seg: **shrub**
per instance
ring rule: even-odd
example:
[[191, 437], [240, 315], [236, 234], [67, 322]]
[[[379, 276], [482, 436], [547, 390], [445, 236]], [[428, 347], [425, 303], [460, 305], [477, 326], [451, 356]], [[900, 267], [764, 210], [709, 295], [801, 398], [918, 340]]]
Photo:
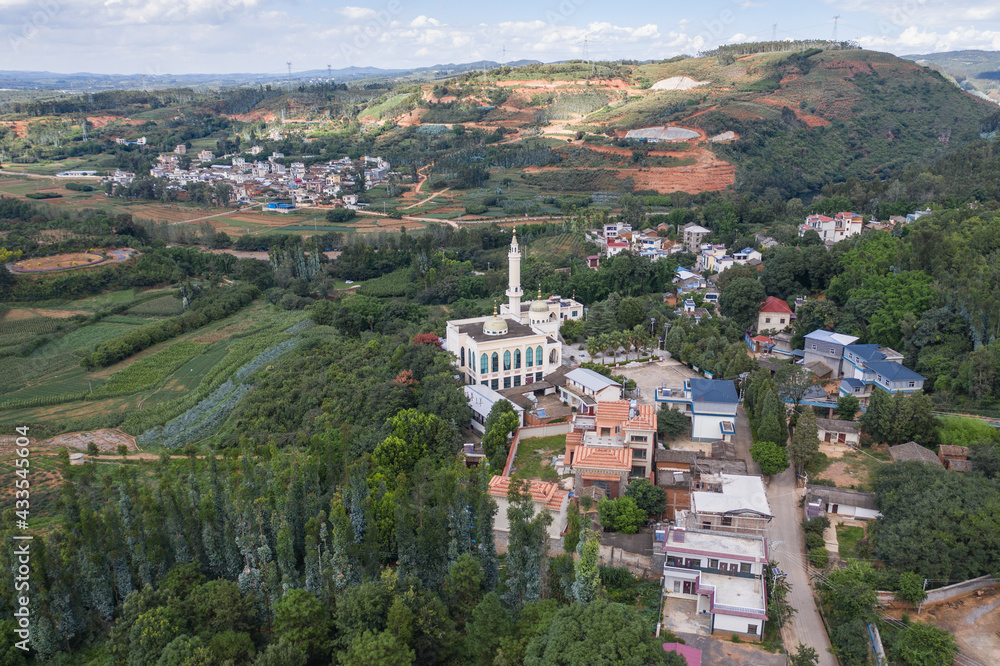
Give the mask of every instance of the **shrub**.
[[829, 518], [825, 516], [818, 516], [804, 519], [801, 524], [805, 532], [810, 533], [814, 533], [822, 536], [826, 529], [829, 528], [830, 524]]
[[817, 548], [821, 548], [825, 547], [825, 541], [822, 536], [814, 532], [805, 532], [805, 543], [807, 551], [811, 551]]
[[341, 223], [350, 221], [357, 217], [356, 212], [350, 209], [342, 208], [330, 210], [326, 213], [326, 221], [332, 224]]
[[808, 551], [807, 556], [808, 561], [814, 566], [818, 568], [825, 568], [829, 562], [829, 554], [825, 547], [818, 547]]
[[465, 209], [465, 213], [471, 215], [480, 215], [484, 214], [488, 211], [488, 207], [486, 205], [478, 203], [474, 203], [466, 206]]
[[638, 532], [639, 527], [645, 523], [647, 515], [638, 505], [632, 497], [623, 497], [615, 500], [604, 498], [597, 504], [602, 527], [609, 530], [625, 534], [633, 534]]

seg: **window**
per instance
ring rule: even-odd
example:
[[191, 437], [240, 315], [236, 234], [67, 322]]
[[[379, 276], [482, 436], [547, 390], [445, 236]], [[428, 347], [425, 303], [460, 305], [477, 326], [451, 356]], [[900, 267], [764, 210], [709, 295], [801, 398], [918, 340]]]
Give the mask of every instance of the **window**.
[[493, 379], [492, 381], [491, 379], [491, 387], [494, 391], [498, 389], [498, 381], [497, 379]]
[[779, 321], [780, 324], [785, 324], [785, 319], [783, 318], [782, 317]]
[[526, 353], [526, 367], [532, 367], [533, 365], [533, 354], [531, 349], [529, 348]]
[[578, 311], [574, 310], [573, 309], [571, 317], [575, 317], [578, 316]]
[[543, 372], [539, 371], [540, 372], [536, 372], [535, 378], [536, 376], [536, 381], [542, 381], [543, 376]]
[[743, 573], [751, 573], [751, 564], [749, 563], [740, 563], [740, 572]]
[[908, 384], [908, 388], [915, 388], [916, 384], [915, 385], [915, 381], [909, 381]]
[[882, 383], [882, 379], [881, 375], [877, 375], [877, 381], [880, 383]]
[[765, 319], [765, 323], [770, 323], [771, 321], [770, 317], [766, 317]]
[[634, 459], [645, 460], [646, 458], [646, 450], [642, 448], [633, 448], [632, 451]]
[[757, 634], [757, 625], [749, 625], [748, 623], [747, 633], [750, 634]]
[[732, 517], [730, 516], [723, 516], [722, 519], [722, 525], [725, 526], [732, 526]]
[[816, 350], [818, 349], [818, 347], [816, 343], [812, 343], [811, 345], [811, 349]]
[[516, 387], [521, 386], [521, 377], [522, 376], [518, 375], [513, 377], [513, 386]]
[[[536, 366], [543, 366], [543, 349], [541, 346], [537, 346], [536, 349], [535, 358]], [[539, 381], [541, 378], [539, 376]]]
[[518, 349], [514, 351], [514, 369], [521, 369], [521, 350]]
[[503, 382], [504, 388], [511, 388], [511, 378], [509, 377], [504, 377]]
[[631, 470], [631, 477], [644, 478], [646, 477], [645, 467], [641, 466], [633, 466]]
[[702, 529], [707, 530], [711, 530], [712, 524], [711, 526], [711, 522], [706, 520], [702, 522]]
[[465, 351], [463, 346], [460, 350], [460, 367], [464, 367], [465, 365]]
[[631, 442], [645, 443], [648, 441], [646, 436], [642, 435], [632, 435], [630, 439]]
[[714, 569], [718, 569], [719, 565], [719, 560], [717, 559], [709, 559], [708, 566], [708, 568]]
[[830, 347], [829, 352], [831, 354], [836, 354], [836, 350], [834, 347]]
[[481, 374], [486, 374], [488, 371], [488, 357], [484, 352], [481, 356]]
[[511, 369], [511, 355], [509, 350], [504, 352], [503, 361], [503, 370], [507, 371]]
[[499, 372], [499, 356], [497, 352], [493, 352], [491, 358], [491, 372]]

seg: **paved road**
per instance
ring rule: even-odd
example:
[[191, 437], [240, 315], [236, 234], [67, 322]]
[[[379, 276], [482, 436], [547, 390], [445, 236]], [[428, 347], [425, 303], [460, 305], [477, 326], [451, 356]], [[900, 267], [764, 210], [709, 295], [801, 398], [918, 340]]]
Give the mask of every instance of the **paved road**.
[[800, 642], [811, 647], [820, 655], [819, 666], [837, 666], [837, 660], [829, 653], [830, 643], [816, 605], [810, 585], [804, 557], [803, 532], [800, 524], [802, 512], [798, 505], [800, 494], [795, 485], [794, 469], [790, 468], [771, 479], [767, 492], [773, 518], [768, 527], [768, 536], [771, 557], [785, 574], [790, 585], [789, 602], [797, 611], [781, 630], [786, 649], [794, 650]]

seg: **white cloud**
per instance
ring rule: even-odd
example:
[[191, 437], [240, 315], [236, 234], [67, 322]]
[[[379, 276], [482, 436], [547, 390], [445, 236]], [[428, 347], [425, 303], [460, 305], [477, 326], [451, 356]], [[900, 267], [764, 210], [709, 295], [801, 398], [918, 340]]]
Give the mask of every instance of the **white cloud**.
[[945, 32], [929, 31], [911, 25], [897, 35], [864, 36], [859, 39], [861, 47], [876, 50], [886, 50], [901, 54], [908, 54], [943, 51], [971, 49], [1000, 50], [1000, 30], [982, 30], [972, 27], [958, 26]]
[[359, 20], [370, 19], [376, 17], [377, 13], [374, 9], [351, 6], [346, 6], [336, 10], [336, 12], [349, 19], [354, 20]]
[[423, 28], [424, 27], [437, 27], [442, 25], [442, 23], [436, 19], [428, 17], [425, 15], [421, 15], [411, 21], [410, 24], [413, 27]]

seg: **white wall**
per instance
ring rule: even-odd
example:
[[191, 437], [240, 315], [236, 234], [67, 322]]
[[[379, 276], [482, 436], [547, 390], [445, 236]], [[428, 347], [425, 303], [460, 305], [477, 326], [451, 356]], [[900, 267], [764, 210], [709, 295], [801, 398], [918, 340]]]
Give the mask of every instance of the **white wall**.
[[[548, 536], [553, 539], [559, 539], [562, 531], [564, 530], [567, 524], [567, 506], [568, 502], [564, 502], [559, 512], [549, 512], [552, 517], [552, 520], [547, 529]], [[508, 502], [506, 498], [498, 497], [494, 497], [498, 507], [498, 511], [494, 519], [494, 530], [497, 531], [509, 532], [510, 526], [507, 516]], [[545, 505], [535, 502], [534, 503], [536, 514], [542, 511], [546, 511]]]
[[764, 620], [756, 618], [748, 618], [724, 615], [718, 612], [714, 613], [714, 631], [731, 632], [747, 634], [748, 625], [756, 624], [757, 628], [756, 634], [758, 637], [762, 635]]
[[695, 414], [693, 418], [692, 439], [696, 441], [716, 441], [722, 439], [721, 423], [724, 421], [734, 421], [734, 417], [730, 416], [702, 415]]

